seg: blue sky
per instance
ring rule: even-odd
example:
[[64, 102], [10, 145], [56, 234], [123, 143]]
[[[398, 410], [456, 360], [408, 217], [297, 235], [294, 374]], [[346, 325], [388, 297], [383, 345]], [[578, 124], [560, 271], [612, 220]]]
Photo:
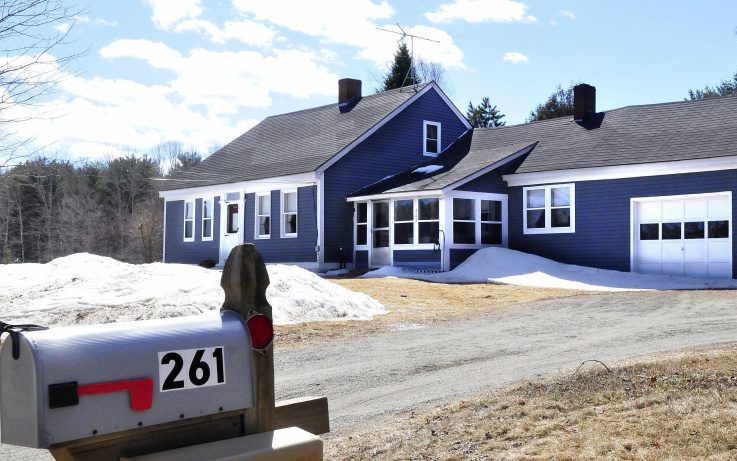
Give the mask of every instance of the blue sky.
[[262, 0], [131, 0], [123, 2], [97, 1], [90, 3], [71, 29], [72, 49], [89, 49], [86, 55], [74, 62], [49, 104], [55, 117], [32, 121], [21, 128], [21, 134], [35, 135], [37, 144], [78, 157], [97, 158], [129, 151], [144, 152], [163, 141], [178, 141], [204, 152], [226, 143], [266, 116], [331, 103], [337, 100], [337, 80], [343, 76], [364, 80], [364, 94], [373, 91], [396, 46], [397, 36], [374, 29], [399, 23], [415, 33], [435, 39], [441, 43], [415, 42], [416, 56], [445, 66], [449, 96], [464, 113], [469, 100], [477, 102], [486, 95], [506, 114], [508, 123], [522, 123], [535, 105], [541, 102], [560, 84], [583, 81], [597, 86], [598, 110], [683, 99], [689, 90], [730, 78], [737, 70], [737, 1], [636, 1], [594, 2], [590, 1], [440, 0], [433, 1], [355, 0], [266, 1]]

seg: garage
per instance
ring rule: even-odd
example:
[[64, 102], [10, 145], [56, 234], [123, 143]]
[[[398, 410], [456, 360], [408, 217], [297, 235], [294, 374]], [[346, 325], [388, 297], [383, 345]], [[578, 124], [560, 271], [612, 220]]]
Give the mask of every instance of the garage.
[[731, 192], [678, 196], [631, 198], [632, 224], [631, 251], [632, 270], [641, 273], [662, 274], [709, 278], [732, 278], [732, 199]]

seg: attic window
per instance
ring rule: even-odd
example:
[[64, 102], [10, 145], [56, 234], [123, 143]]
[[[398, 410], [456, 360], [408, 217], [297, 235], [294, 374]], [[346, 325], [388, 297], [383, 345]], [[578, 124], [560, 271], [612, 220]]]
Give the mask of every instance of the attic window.
[[436, 156], [440, 153], [441, 139], [441, 123], [429, 121], [423, 121], [423, 154], [427, 156]]

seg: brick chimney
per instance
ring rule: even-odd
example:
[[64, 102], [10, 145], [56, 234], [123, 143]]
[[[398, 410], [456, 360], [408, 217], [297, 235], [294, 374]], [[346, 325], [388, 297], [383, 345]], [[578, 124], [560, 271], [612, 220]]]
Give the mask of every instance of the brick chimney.
[[339, 91], [339, 104], [344, 104], [356, 99], [361, 98], [362, 94], [362, 81], [357, 79], [347, 78], [343, 78], [338, 81]]
[[573, 87], [574, 95], [574, 120], [579, 121], [583, 120], [586, 115], [596, 113], [596, 87], [586, 84], [580, 84]]

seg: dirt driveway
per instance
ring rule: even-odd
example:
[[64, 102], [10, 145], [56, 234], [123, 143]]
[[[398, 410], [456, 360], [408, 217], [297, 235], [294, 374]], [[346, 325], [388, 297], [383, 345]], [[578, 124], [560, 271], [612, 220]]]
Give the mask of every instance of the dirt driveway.
[[490, 313], [473, 319], [460, 319], [425, 324], [418, 329], [379, 334], [371, 337], [333, 340], [299, 349], [284, 351], [276, 355], [276, 385], [278, 398], [288, 398], [308, 394], [329, 396], [332, 429], [342, 432], [421, 405], [457, 400], [481, 391], [573, 368], [586, 358], [610, 361], [737, 340], [737, 291], [680, 291], [676, 292], [633, 292], [535, 301]]

